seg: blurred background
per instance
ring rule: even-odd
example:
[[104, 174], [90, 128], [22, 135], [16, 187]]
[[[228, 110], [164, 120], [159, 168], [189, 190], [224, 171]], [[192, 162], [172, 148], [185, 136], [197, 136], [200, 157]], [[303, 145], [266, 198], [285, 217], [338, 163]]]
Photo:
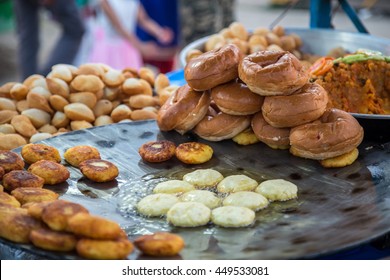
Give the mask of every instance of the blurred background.
[[[247, 29], [253, 29], [257, 27], [268, 27], [273, 23], [277, 23], [284, 27], [299, 27], [308, 28], [310, 23], [309, 6], [310, 0], [293, 1], [291, 0], [235, 0], [237, 1], [226, 1], [232, 3], [230, 8], [234, 20], [243, 23]], [[10, 81], [19, 81], [20, 77], [17, 64], [17, 42], [15, 24], [15, 17], [12, 5], [12, 0], [0, 0], [0, 85]], [[349, 0], [350, 5], [356, 10], [359, 17], [372, 36], [390, 38], [390, 1], [384, 0]], [[60, 34], [60, 28], [51, 17], [48, 11], [42, 10], [39, 15], [41, 31], [40, 34], [40, 41], [41, 47], [39, 53], [39, 60], [43, 62], [46, 58]], [[337, 30], [344, 31], [357, 32], [356, 28], [340, 6], [338, 8], [338, 1], [333, 1], [332, 22], [333, 27]], [[95, 1], [81, 0], [77, 0], [78, 6], [84, 18], [90, 17], [90, 3]], [[208, 29], [210, 34], [223, 27], [221, 25]], [[183, 8], [187, 1], [178, 0], [179, 9]], [[179, 45], [179, 52], [188, 42], [182, 41]], [[223, 9], [215, 17], [224, 17], [224, 11]], [[176, 60], [174, 69], [180, 69], [180, 63]], [[181, 25], [178, 30], [185, 32], [185, 26]], [[194, 2], [203, 2], [201, 1], [191, 1]], [[195, 22], [193, 25], [200, 24]]]

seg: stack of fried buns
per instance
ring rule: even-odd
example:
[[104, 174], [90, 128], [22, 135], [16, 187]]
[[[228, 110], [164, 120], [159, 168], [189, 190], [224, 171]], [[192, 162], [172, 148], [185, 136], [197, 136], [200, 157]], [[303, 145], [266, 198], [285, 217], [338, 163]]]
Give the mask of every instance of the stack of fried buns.
[[352, 163], [357, 157], [357, 147], [363, 139], [363, 129], [349, 113], [333, 108], [327, 108], [328, 98], [326, 90], [318, 84], [309, 82], [309, 72], [291, 52], [280, 50], [263, 50], [245, 56], [235, 44], [227, 44], [191, 59], [183, 70], [187, 84], [176, 90], [161, 108], [158, 114], [157, 121], [160, 130], [165, 131], [175, 130], [182, 134], [191, 131], [206, 140], [217, 141], [232, 139], [240, 144], [249, 144], [260, 141], [275, 149], [290, 149], [291, 153], [297, 156], [321, 161], [327, 167], [345, 166]]

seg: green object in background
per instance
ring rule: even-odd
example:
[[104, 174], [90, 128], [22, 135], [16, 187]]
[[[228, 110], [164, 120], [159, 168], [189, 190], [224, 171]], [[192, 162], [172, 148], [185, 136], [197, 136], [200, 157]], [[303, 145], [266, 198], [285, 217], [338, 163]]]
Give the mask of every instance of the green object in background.
[[12, 30], [14, 27], [14, 18], [12, 4], [12, 0], [0, 0], [0, 33], [6, 32]]

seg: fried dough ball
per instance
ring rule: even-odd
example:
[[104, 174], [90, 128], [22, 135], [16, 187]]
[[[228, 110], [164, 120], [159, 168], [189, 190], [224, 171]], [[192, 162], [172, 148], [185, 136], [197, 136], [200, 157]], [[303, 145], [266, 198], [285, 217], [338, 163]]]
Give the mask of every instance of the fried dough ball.
[[189, 173], [188, 173], [183, 176], [183, 181], [185, 181], [193, 185], [198, 188], [212, 187], [216, 185], [224, 178], [222, 174], [219, 172], [215, 170], [211, 169], [198, 169], [194, 171]]
[[44, 183], [49, 185], [53, 185], [58, 184], [64, 182], [70, 177], [70, 173], [68, 169], [66, 167], [59, 163], [53, 161], [47, 160], [39, 160], [29, 166], [28, 171], [44, 179]]
[[153, 190], [153, 193], [169, 193], [173, 194], [180, 193], [184, 193], [190, 191], [195, 190], [195, 187], [191, 184], [187, 182], [180, 180], [169, 180], [167, 181], [161, 182], [157, 184]]
[[194, 227], [206, 225], [210, 220], [211, 211], [208, 207], [201, 203], [197, 202], [179, 202], [171, 207], [167, 213], [167, 221], [176, 226], [181, 227]]
[[49, 229], [39, 228], [40, 229], [35, 229], [30, 232], [29, 237], [30, 241], [37, 247], [48, 250], [52, 251], [56, 251], [67, 252], [74, 250], [76, 248], [77, 240], [76, 236], [74, 234], [63, 232], [54, 231]]
[[42, 188], [44, 184], [44, 179], [27, 171], [23, 170], [14, 170], [4, 175], [3, 180], [3, 185], [6, 190], [10, 192], [17, 188], [27, 187]]
[[264, 196], [271, 201], [286, 201], [292, 199], [297, 198], [297, 194], [298, 190], [297, 186], [293, 183], [285, 180], [283, 179], [275, 179], [271, 180], [268, 180], [261, 183], [259, 185], [255, 190], [255, 192], [259, 193]]
[[0, 192], [0, 205], [7, 205], [13, 207], [20, 207], [21, 205], [21, 204], [14, 196], [10, 195], [9, 194], [4, 192]]
[[171, 207], [175, 204], [179, 202], [179, 200], [176, 196], [172, 194], [160, 193], [149, 195], [141, 199], [137, 204], [137, 209], [140, 214], [150, 217], [160, 217], [166, 214]]
[[25, 187], [23, 188], [18, 188], [12, 191], [11, 193], [13, 197], [14, 197], [23, 205], [27, 203], [34, 202], [53, 201], [59, 198], [59, 194], [56, 193], [48, 189], [40, 188], [29, 187]]
[[268, 207], [269, 203], [268, 199], [262, 195], [258, 193], [246, 191], [239, 191], [241, 192], [236, 192], [231, 194], [224, 199], [223, 201], [223, 205], [226, 206], [237, 206], [246, 207], [254, 211], [257, 211], [265, 208]]
[[174, 143], [170, 141], [166, 140], [162, 140], [158, 141], [151, 141], [144, 144], [139, 148], [139, 153], [141, 157], [144, 161], [151, 162], [161, 162], [166, 161], [173, 157], [175, 154], [176, 147]]
[[208, 145], [203, 143], [193, 142], [187, 142], [179, 145], [176, 149], [176, 153], [175, 153], [177, 158], [184, 163], [189, 164], [199, 164], [204, 163], [208, 161], [212, 158], [213, 153], [213, 149]]
[[78, 204], [63, 200], [56, 200], [45, 206], [42, 211], [41, 218], [51, 229], [58, 231], [64, 231], [68, 229], [68, 219], [78, 213], [89, 213], [88, 210], [79, 204]]
[[358, 158], [359, 152], [357, 148], [356, 148], [351, 151], [345, 154], [335, 157], [322, 160], [320, 162], [321, 165], [326, 168], [337, 168], [344, 167], [350, 165]]
[[183, 238], [176, 234], [165, 232], [157, 232], [155, 233], [141, 236], [134, 240], [134, 244], [140, 251], [146, 255], [158, 257], [167, 257], [176, 255], [184, 248], [185, 244]]
[[122, 230], [117, 223], [101, 217], [91, 215], [87, 213], [79, 213], [69, 218], [68, 222], [68, 226], [67, 230], [81, 236], [89, 238], [98, 239], [109, 239], [111, 240], [119, 238], [122, 234]]
[[80, 256], [88, 259], [111, 260], [120, 259], [124, 259], [133, 251], [134, 247], [132, 243], [128, 240], [123, 238], [116, 240], [98, 240], [81, 238], [77, 243], [76, 248], [77, 252]]
[[18, 243], [30, 243], [29, 235], [31, 230], [43, 227], [40, 221], [28, 215], [27, 210], [21, 208], [7, 207], [0, 207], [0, 237], [4, 238], [11, 241]]
[[84, 145], [78, 145], [80, 146], [75, 146], [70, 148], [65, 151], [64, 156], [65, 160], [71, 165], [75, 167], [79, 167], [79, 164], [84, 161], [90, 159], [100, 159], [100, 152], [95, 147]]
[[84, 176], [85, 176], [89, 179], [95, 182], [107, 182], [113, 180], [119, 175], [119, 171], [117, 167], [112, 163], [106, 160], [98, 159], [90, 159], [84, 161], [80, 163], [79, 167]]
[[61, 162], [61, 157], [59, 152], [56, 148], [43, 144], [39, 144], [31, 143], [24, 146], [23, 147], [21, 151], [21, 155], [25, 161], [26, 163], [31, 164], [40, 160], [48, 160], [56, 162]]
[[251, 225], [254, 221], [255, 217], [255, 212], [249, 208], [237, 206], [223, 206], [213, 209], [211, 215], [211, 219], [213, 223], [219, 226], [224, 227], [243, 227]]
[[245, 175], [232, 175], [224, 178], [217, 186], [218, 191], [222, 193], [228, 193], [242, 191], [251, 191], [255, 189], [258, 185], [258, 183], [253, 179]]
[[11, 151], [1, 150], [0, 151], [0, 166], [4, 169], [5, 173], [7, 173], [13, 170], [21, 170], [25, 167], [25, 163], [21, 157], [16, 153]]
[[183, 202], [198, 202], [203, 204], [208, 207], [208, 208], [213, 209], [221, 205], [221, 199], [214, 193], [210, 191], [204, 190], [195, 190], [193, 191], [187, 192], [180, 196], [180, 200]]

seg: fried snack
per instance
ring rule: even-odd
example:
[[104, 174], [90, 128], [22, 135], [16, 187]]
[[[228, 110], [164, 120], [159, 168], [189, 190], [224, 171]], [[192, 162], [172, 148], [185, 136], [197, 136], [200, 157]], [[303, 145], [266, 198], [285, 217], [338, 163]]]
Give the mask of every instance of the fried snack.
[[162, 140], [160, 141], [151, 141], [144, 144], [139, 148], [139, 153], [141, 157], [144, 161], [151, 162], [161, 162], [166, 161], [173, 157], [175, 154], [176, 146], [173, 142], [166, 140]]
[[10, 206], [8, 207], [0, 207], [0, 237], [4, 238], [11, 241], [18, 243], [30, 243], [29, 236], [31, 230], [36, 229], [42, 227], [41, 222], [27, 214], [27, 210], [20, 208], [15, 208]]
[[[5, 173], [5, 172], [4, 168], [0, 166], [0, 181], [1, 181]], [[2, 191], [2, 189], [0, 186], [0, 191]]]
[[176, 149], [176, 150], [175, 154], [178, 159], [184, 163], [189, 164], [199, 164], [204, 163], [210, 160], [213, 154], [213, 149], [208, 145], [203, 143], [193, 142], [187, 142], [179, 145]]
[[359, 152], [357, 148], [356, 148], [351, 151], [345, 154], [335, 157], [326, 159], [319, 161], [322, 166], [326, 168], [339, 168], [347, 166], [352, 164], [358, 158]]
[[76, 248], [77, 240], [76, 236], [74, 234], [63, 232], [54, 231], [49, 229], [42, 228], [38, 228], [31, 231], [29, 237], [30, 241], [37, 247], [48, 250], [52, 251], [56, 251], [67, 252], [74, 250]]
[[40, 160], [48, 160], [56, 162], [61, 162], [61, 157], [58, 150], [54, 147], [43, 144], [37, 144], [31, 143], [24, 146], [23, 147], [21, 151], [21, 154], [26, 163], [31, 164], [36, 162]]
[[82, 257], [89, 259], [109, 260], [120, 259], [124, 259], [133, 251], [134, 247], [132, 243], [127, 239], [122, 238], [117, 240], [98, 240], [82, 238], [77, 242], [76, 249], [78, 254]]
[[98, 159], [90, 159], [84, 161], [80, 163], [79, 167], [84, 176], [85, 176], [89, 179], [96, 182], [107, 182], [113, 180], [118, 176], [119, 172], [118, 168], [112, 163], [106, 160]]
[[18, 188], [12, 191], [11, 193], [13, 197], [14, 197], [23, 205], [30, 202], [35, 202], [52, 201], [57, 200], [59, 196], [60, 195], [48, 189], [40, 188], [29, 187], [25, 187], [23, 188]]
[[261, 194], [271, 201], [286, 201], [292, 199], [297, 198], [297, 195], [298, 189], [296, 185], [290, 182], [283, 179], [275, 179], [271, 180], [268, 180], [261, 183], [259, 185], [254, 191]]
[[16, 153], [11, 151], [0, 150], [0, 168], [1, 166], [4, 170], [6, 174], [7, 173], [13, 170], [21, 170], [25, 167], [25, 163], [21, 157]]
[[0, 205], [6, 206], [7, 205], [13, 207], [20, 207], [21, 205], [19, 201], [13, 196], [8, 194], [9, 193], [4, 192], [0, 192]]
[[223, 193], [228, 193], [242, 191], [251, 191], [255, 189], [258, 185], [258, 183], [253, 179], [245, 175], [232, 175], [224, 178], [217, 186], [217, 188], [218, 192]]
[[1, 184], [0, 186], [0, 192], [3, 192], [4, 190], [4, 188]]
[[236, 192], [231, 194], [224, 199], [223, 202], [223, 206], [239, 206], [248, 208], [254, 211], [257, 211], [265, 208], [268, 207], [269, 203], [268, 199], [262, 195], [261, 194], [247, 191], [239, 191], [241, 192]]
[[68, 169], [64, 166], [63, 165], [53, 161], [47, 160], [39, 160], [29, 166], [28, 171], [44, 179], [44, 183], [49, 185], [53, 185], [58, 184], [64, 182], [70, 177], [70, 173]]
[[80, 146], [75, 146], [70, 148], [65, 151], [64, 156], [65, 160], [70, 164], [75, 167], [79, 167], [80, 163], [86, 160], [91, 159], [101, 159], [99, 151], [95, 147], [84, 145], [78, 145]]
[[224, 178], [222, 174], [219, 172], [215, 170], [211, 169], [199, 169], [192, 172], [188, 173], [183, 176], [183, 181], [185, 181], [193, 185], [198, 188], [212, 187], [216, 185]]
[[157, 184], [153, 190], [153, 193], [171, 193], [169, 194], [184, 193], [190, 191], [195, 190], [195, 187], [191, 184], [187, 182], [180, 180], [170, 180], [162, 182], [161, 182]]
[[185, 202], [198, 202], [203, 204], [208, 207], [208, 208], [213, 209], [221, 205], [221, 199], [213, 192], [205, 190], [194, 190], [185, 193], [180, 196], [180, 201]]
[[254, 221], [255, 217], [255, 212], [249, 208], [237, 206], [224, 206], [213, 209], [211, 213], [211, 221], [216, 225], [223, 227], [243, 227], [251, 225]]
[[22, 209], [23, 208], [27, 209], [28, 214], [33, 217], [37, 219], [41, 219], [42, 217], [42, 213], [44, 208], [51, 203], [53, 202], [51, 201], [44, 201], [42, 202], [29, 202], [25, 204], [22, 205]]
[[67, 230], [77, 235], [89, 238], [96, 239], [104, 239], [113, 240], [121, 237], [122, 231], [120, 227], [117, 223], [101, 217], [91, 215], [87, 213], [79, 213], [69, 218], [68, 223], [68, 228]]
[[201, 203], [197, 202], [179, 202], [172, 206], [167, 213], [167, 221], [172, 224], [179, 227], [194, 227], [206, 225], [210, 220], [211, 211], [208, 207]]
[[158, 257], [167, 257], [176, 255], [184, 248], [185, 244], [183, 238], [176, 234], [165, 232], [157, 232], [155, 233], [141, 236], [134, 240], [134, 244], [140, 251], [146, 255]]
[[88, 210], [79, 204], [74, 203], [63, 200], [56, 200], [45, 206], [43, 210], [41, 215], [42, 221], [46, 223], [51, 229], [58, 231], [64, 231], [68, 229], [68, 219], [78, 213], [89, 213]]
[[253, 128], [248, 128], [246, 129], [232, 138], [233, 141], [240, 145], [249, 145], [257, 143], [260, 141], [256, 136], [252, 129]]
[[3, 185], [6, 190], [10, 192], [17, 188], [27, 187], [42, 188], [44, 184], [44, 179], [27, 171], [23, 170], [14, 170], [4, 175], [3, 180]]
[[179, 199], [174, 195], [172, 194], [160, 193], [149, 195], [143, 198], [138, 202], [136, 206], [139, 213], [146, 216], [151, 217], [160, 217], [166, 214], [171, 207], [175, 204], [179, 202]]

